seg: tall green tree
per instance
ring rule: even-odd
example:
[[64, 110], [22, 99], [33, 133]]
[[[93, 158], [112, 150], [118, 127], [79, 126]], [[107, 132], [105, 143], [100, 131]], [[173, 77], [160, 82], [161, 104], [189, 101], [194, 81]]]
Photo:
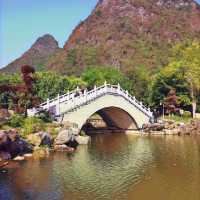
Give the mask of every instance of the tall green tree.
[[176, 88], [177, 96], [179, 96], [181, 106], [192, 105], [192, 111], [193, 117], [195, 117], [196, 107], [198, 99], [200, 92], [200, 43], [196, 41], [188, 41], [183, 43], [180, 43], [174, 46], [172, 50], [172, 56], [168, 65], [165, 67], [158, 73], [154, 77], [153, 82], [151, 86], [151, 104], [154, 106], [159, 105], [159, 102], [163, 102], [163, 100], [167, 95], [172, 88]]
[[37, 78], [36, 87], [36, 93], [39, 98], [40, 96], [41, 101], [45, 101], [47, 98], [51, 99], [56, 97], [58, 94], [62, 94], [60, 95], [67, 93], [68, 90], [71, 90], [69, 91], [76, 89], [77, 86], [81, 87], [83, 86], [84, 87], [87, 85], [82, 79], [78, 77], [72, 76], [69, 77], [58, 74], [54, 72], [39, 72], [37, 73], [36, 74]]
[[167, 95], [171, 89], [175, 88], [176, 89], [176, 93], [179, 98], [181, 106], [185, 107], [186, 106], [191, 105], [191, 101], [189, 96], [189, 92], [187, 87], [187, 83], [184, 78], [184, 77], [181, 76], [175, 71], [171, 68], [166, 67], [162, 69], [153, 77], [152, 85], [151, 83], [150, 86], [150, 90], [149, 88], [150, 98], [150, 103], [152, 107], [158, 107], [164, 100]]
[[134, 96], [141, 101], [142, 101], [147, 104], [149, 104], [149, 92], [152, 79], [150, 74], [146, 67], [144, 66], [137, 66], [139, 67], [135, 67], [134, 70], [130, 71], [127, 76], [128, 76], [129, 81], [131, 82], [132, 88], [132, 92]]
[[132, 85], [128, 78], [123, 75], [120, 71], [112, 67], [90, 67], [83, 72], [82, 76], [83, 82], [84, 80], [87, 84], [89, 88], [95, 87], [94, 86], [94, 85], [98, 86], [103, 85], [106, 80], [108, 84], [113, 84], [117, 85], [119, 83], [122, 87], [130, 92], [132, 92]]
[[187, 84], [187, 86], [190, 96], [192, 103], [192, 114], [194, 118], [195, 116], [197, 104], [197, 97], [200, 91], [200, 43], [197, 41], [188, 41], [188, 42], [181, 44], [177, 44], [173, 49], [173, 56], [171, 60], [171, 61], [167, 67], [168, 68], [173, 72], [174, 72], [180, 77], [184, 78]]
[[45, 101], [47, 98], [52, 99], [50, 98], [55, 98], [58, 94], [62, 94], [66, 92], [68, 88], [69, 83], [67, 77], [59, 75], [54, 72], [37, 72], [36, 74], [37, 78], [36, 85], [35, 84], [36, 90], [36, 92], [37, 96], [42, 100], [40, 101]]
[[[10, 75], [1, 73], [0, 76], [0, 85], [13, 84], [18, 84], [22, 83], [22, 80], [20, 75], [18, 74], [14, 74]], [[11, 102], [9, 91], [4, 91], [6, 92], [0, 92], [0, 107], [2, 107], [11, 108], [12, 106], [12, 100]]]
[[80, 88], [86, 88], [87, 87], [87, 83], [80, 77], [72, 76], [71, 76], [67, 77], [67, 79], [69, 84], [68, 87], [67, 87], [69, 91], [74, 90], [78, 87], [77, 86]]

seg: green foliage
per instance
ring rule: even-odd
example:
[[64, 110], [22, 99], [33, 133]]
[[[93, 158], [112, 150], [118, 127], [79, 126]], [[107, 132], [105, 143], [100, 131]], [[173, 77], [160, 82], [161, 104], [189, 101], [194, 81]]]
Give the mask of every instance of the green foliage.
[[67, 55], [66, 61], [66, 65], [71, 66], [76, 66], [77, 62], [77, 50], [76, 49], [73, 49], [69, 50], [69, 51]]
[[151, 104], [154, 106], [159, 105], [159, 102], [163, 101], [164, 97], [166, 96], [168, 92], [171, 88], [175, 88], [180, 99], [181, 106], [187, 106], [193, 104], [193, 115], [195, 111], [195, 103], [200, 100], [198, 99], [200, 92], [200, 43], [196, 41], [185, 41], [187, 42], [177, 44], [173, 47], [172, 52], [172, 56], [168, 65], [162, 69], [159, 73], [155, 75], [151, 90]]
[[37, 96], [42, 100], [40, 101], [46, 101], [47, 98], [51, 99], [56, 97], [58, 94], [62, 94], [60, 95], [67, 93], [68, 90], [74, 90], [77, 86], [82, 87], [86, 87], [87, 84], [80, 78], [73, 76], [71, 76], [69, 77], [54, 73], [55, 72], [39, 72], [37, 73], [36, 92]]
[[182, 117], [185, 118], [191, 118], [191, 112], [187, 111], [184, 111]]
[[45, 131], [49, 133], [49, 134], [55, 138], [58, 134], [60, 130], [60, 125], [56, 124], [51, 122], [52, 123], [46, 123], [45, 126]]
[[69, 83], [67, 77], [59, 75], [54, 72], [38, 72], [36, 76], [37, 76], [36, 89], [36, 93], [39, 98], [43, 101], [44, 101], [48, 98], [55, 98], [56, 96], [56, 95], [65, 93], [67, 91]]
[[96, 65], [98, 62], [98, 49], [94, 47], [83, 47], [81, 50], [81, 52], [83, 60], [82, 62], [87, 66], [89, 66]]
[[9, 120], [7, 124], [12, 127], [15, 128], [23, 126], [24, 121], [24, 117], [20, 115], [15, 114], [17, 115], [13, 115]]
[[22, 83], [22, 80], [19, 74], [9, 74], [11, 75], [1, 73], [0, 76], [0, 85], [3, 84], [15, 84]]
[[180, 103], [182, 106], [186, 106], [191, 105], [191, 100], [188, 95], [182, 94], [184, 95], [180, 94], [179, 97]]
[[200, 43], [196, 41], [186, 41], [188, 42], [178, 44], [174, 46], [173, 51], [173, 56], [171, 60], [171, 61], [167, 67], [172, 73], [176, 73], [179, 78], [183, 78], [187, 83], [187, 87], [190, 92], [191, 98], [197, 98], [197, 96], [200, 90]]
[[144, 103], [148, 103], [148, 99], [149, 93], [150, 87], [149, 89], [150, 84], [149, 84], [151, 81], [150, 74], [147, 69], [147, 68], [143, 66], [139, 66], [139, 67], [134, 68], [134, 70], [130, 71], [128, 75], [129, 81], [131, 82], [132, 88], [132, 92], [135, 97], [136, 95], [136, 98], [144, 102]]
[[[82, 87], [86, 87], [87, 83], [82, 80], [81, 78], [73, 76], [68, 77], [52, 72], [37, 72], [36, 74], [37, 80], [35, 85], [36, 95], [37, 96], [41, 99], [41, 102], [46, 101], [47, 98], [51, 98], [49, 99], [55, 98], [58, 94], [62, 94], [67, 93], [68, 90], [74, 90], [77, 86]], [[6, 75], [0, 74], [0, 84], [10, 84], [21, 83], [21, 79], [19, 75], [17, 74], [10, 75]], [[9, 94], [6, 92], [2, 92], [4, 93], [0, 93], [0, 106], [6, 106], [11, 107], [11, 102], [9, 98]], [[29, 107], [30, 102], [24, 97], [20, 103]], [[25, 101], [27, 102], [22, 102]]]
[[44, 130], [45, 126], [44, 122], [40, 119], [35, 117], [29, 117], [25, 119], [23, 125], [22, 137], [23, 135], [24, 137], [28, 135], [29, 134], [37, 132], [42, 131]]
[[165, 116], [165, 119], [172, 120], [176, 122], [182, 122], [186, 123], [190, 121], [192, 118], [191, 117], [191, 113], [187, 111], [186, 110], [187, 114], [188, 115], [183, 116], [175, 115]]
[[45, 71], [45, 67], [44, 64], [38, 64], [36, 68], [38, 72], [39, 71]]
[[189, 93], [192, 103], [193, 117], [195, 117], [196, 107], [197, 102], [199, 94], [200, 94], [200, 43], [197, 41], [187, 41], [184, 43], [178, 44], [174, 46], [173, 51], [173, 56], [169, 64], [166, 68], [172, 73], [176, 74], [178, 78], [181, 78], [185, 80], [187, 89], [188, 89]]
[[[200, 104], [200, 43], [196, 41], [188, 41], [177, 44], [171, 50], [169, 63], [166, 64], [165, 54], [169, 55], [169, 46], [161, 47], [159, 42], [155, 41], [149, 36], [143, 34], [139, 36], [137, 42], [133, 43], [129, 42], [129, 40], [125, 38], [121, 41], [123, 43], [122, 47], [127, 46], [127, 49], [132, 49], [131, 54], [121, 58], [122, 64], [126, 68], [123, 73], [112, 67], [100, 66], [96, 66], [99, 58], [99, 49], [95, 47], [86, 46], [70, 50], [67, 55], [66, 64], [69, 68], [65, 67], [66, 75], [69, 71], [73, 73], [79, 69], [81, 76], [67, 76], [58, 74], [54, 72], [36, 72], [37, 80], [35, 87], [36, 87], [36, 95], [40, 97], [41, 101], [46, 101], [47, 98], [51, 99], [56, 97], [58, 93], [62, 95], [69, 90], [73, 90], [77, 87], [92, 89], [94, 85], [98, 86], [102, 85], [106, 81], [111, 84], [119, 84], [126, 90], [127, 90], [138, 99], [157, 108], [167, 95], [171, 88], [175, 88], [178, 97], [179, 97], [181, 107], [186, 107], [196, 100], [198, 105]], [[21, 82], [21, 77], [17, 74], [10, 75], [0, 74], [0, 84], [12, 84]], [[166, 67], [157, 66], [157, 71], [148, 68], [149, 57], [151, 59], [157, 54], [157, 60]], [[10, 108], [9, 95], [5, 92], [0, 94], [0, 104], [4, 105], [8, 104]], [[128, 28], [126, 23], [129, 19], [125, 18], [121, 20], [121, 25], [124, 29]], [[118, 52], [123, 51], [127, 53], [126, 48], [114, 49]], [[89, 67], [81, 74], [81, 71], [85, 64]], [[141, 64], [141, 59], [147, 59], [145, 64]], [[40, 117], [45, 121], [48, 120], [45, 116]], [[158, 63], [150, 63], [150, 65], [158, 65]], [[165, 51], [159, 51], [164, 48], [167, 50]], [[133, 64], [137, 62], [137, 66]], [[113, 35], [110, 32], [109, 36]]]
[[181, 105], [188, 105], [190, 101], [189, 96], [189, 92], [187, 88], [187, 84], [184, 78], [185, 77], [180, 77], [177, 73], [166, 67], [166, 68], [161, 69], [161, 71], [156, 74], [153, 79], [151, 87], [150, 100], [150, 102], [152, 106], [158, 106], [164, 99], [167, 95], [170, 90], [170, 89], [175, 88], [176, 90], [177, 96], [179, 96]]
[[38, 117], [38, 118], [42, 120], [43, 122], [48, 123], [52, 122], [51, 116], [50, 116], [49, 112], [45, 111], [44, 111], [40, 113]]
[[103, 84], [106, 80], [108, 84], [113, 84], [117, 85], [119, 83], [123, 88], [129, 90], [129, 92], [132, 88], [131, 89], [131, 84], [128, 79], [122, 73], [116, 69], [111, 67], [91, 67], [87, 69], [86, 69], [82, 75], [82, 79], [88, 84], [89, 88], [91, 88], [95, 86], [93, 85], [99, 86]]
[[69, 91], [74, 90], [78, 87], [77, 86], [81, 88], [85, 88], [87, 85], [87, 83], [83, 80], [81, 80], [83, 79], [78, 77], [72, 76], [70, 76], [67, 78], [68, 82], [68, 87], [67, 88]]
[[[13, 75], [1, 74], [0, 72], [0, 85], [16, 84], [17, 84], [22, 82], [22, 80], [19, 74], [11, 74]], [[0, 107], [5, 107], [10, 108], [11, 106], [10, 96], [8, 92], [0, 92]]]
[[197, 105], [197, 111], [196, 109], [197, 113], [200, 113], [200, 105]]

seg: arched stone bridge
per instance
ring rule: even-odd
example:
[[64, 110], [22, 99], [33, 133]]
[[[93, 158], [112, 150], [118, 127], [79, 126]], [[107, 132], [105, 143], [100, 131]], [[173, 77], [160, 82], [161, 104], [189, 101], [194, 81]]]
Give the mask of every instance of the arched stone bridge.
[[99, 87], [94, 87], [94, 89], [90, 91], [86, 91], [86, 90], [82, 93], [77, 94], [77, 91], [69, 92], [66, 94], [51, 100], [47, 100], [45, 103], [41, 104], [39, 108], [35, 108], [27, 111], [29, 116], [34, 116], [39, 112], [45, 110], [49, 111], [54, 114], [57, 119], [61, 121], [67, 121], [72, 123], [76, 123], [80, 129], [93, 114], [98, 113], [104, 120], [108, 125], [117, 127], [125, 130], [142, 128], [143, 124], [150, 122], [153, 117], [153, 115], [149, 108], [146, 108], [141, 102], [137, 101], [135, 97], [131, 96], [128, 92], [123, 90], [119, 85], [111, 85], [106, 83]]

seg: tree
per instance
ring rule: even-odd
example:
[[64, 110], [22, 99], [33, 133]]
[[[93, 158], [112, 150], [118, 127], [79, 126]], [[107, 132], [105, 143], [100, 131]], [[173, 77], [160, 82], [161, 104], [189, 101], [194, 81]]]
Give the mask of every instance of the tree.
[[187, 87], [187, 83], [184, 78], [185, 77], [180, 76], [171, 68], [166, 67], [162, 69], [154, 76], [151, 86], [150, 84], [149, 94], [150, 92], [150, 100], [149, 100], [152, 107], [157, 108], [160, 104], [160, 103], [164, 101], [165, 98], [168, 94], [171, 89], [176, 89], [176, 93], [179, 98], [181, 108], [182, 107], [186, 107], [189, 105], [191, 105], [191, 101], [189, 96], [189, 92]]
[[[0, 73], [0, 84], [2, 88], [2, 84], [3, 85], [18, 84], [22, 83], [22, 80], [19, 74], [13, 74], [11, 75]], [[4, 108], [11, 108], [12, 104], [10, 97], [9, 91], [5, 90], [3, 91], [5, 92], [0, 92], [0, 109], [1, 107]]]
[[83, 80], [81, 79], [83, 78], [73, 76], [69, 76], [68, 78], [67, 76], [68, 84], [69, 82], [68, 89], [69, 91], [74, 90], [78, 87], [77, 86], [81, 88], [86, 88], [87, 87], [87, 83]]
[[18, 84], [13, 84], [5, 83], [0, 85], [0, 90], [1, 92], [6, 94], [7, 96], [7, 102], [9, 98], [10, 99], [12, 100], [12, 104], [14, 109], [16, 113], [25, 113], [27, 108], [35, 106], [39, 104], [39, 101], [36, 95], [35, 94], [34, 86], [35, 82], [34, 73], [35, 73], [35, 69], [32, 67], [28, 65], [25, 65], [21, 67], [21, 78], [23, 81], [22, 83]]
[[69, 84], [69, 82], [66, 76], [62, 76], [54, 72], [37, 72], [36, 75], [37, 79], [35, 87], [37, 95], [41, 100], [42, 101], [46, 101], [48, 97], [50, 99], [57, 97], [56, 96], [59, 94], [63, 94], [67, 92]]
[[132, 88], [131, 81], [129, 81], [127, 77], [124, 76], [121, 72], [116, 69], [112, 67], [89, 67], [83, 72], [82, 76], [83, 82], [84, 80], [87, 84], [89, 88], [92, 88], [96, 85], [97, 86], [103, 85], [106, 80], [108, 84], [113, 84], [117, 85], [119, 83], [122, 87], [130, 92], [132, 91]]
[[58, 74], [54, 72], [37, 72], [36, 75], [37, 79], [35, 87], [36, 87], [36, 92], [38, 96], [39, 98], [40, 96], [41, 101], [46, 101], [47, 98], [51, 99], [56, 97], [59, 93], [61, 95], [67, 93], [69, 89], [69, 91], [76, 89], [77, 86], [82, 87], [86, 87], [87, 84], [80, 78], [72, 76], [69, 77]]
[[149, 72], [146, 67], [142, 66], [137, 66], [139, 67], [135, 67], [134, 70], [133, 70], [128, 73], [129, 82], [130, 81], [132, 85], [132, 92], [134, 96], [141, 101], [148, 104], [149, 102], [149, 93], [150, 87], [149, 87], [152, 80]]
[[187, 88], [189, 92], [192, 103], [192, 116], [195, 117], [196, 110], [197, 104], [197, 97], [199, 93], [200, 89], [200, 43], [196, 41], [187, 41], [186, 43], [182, 44], [177, 44], [173, 49], [173, 56], [171, 60], [171, 61], [167, 67], [168, 68], [173, 72], [174, 71], [177, 75], [178, 76], [184, 78], [187, 84]]
[[164, 103], [166, 113], [170, 114], [173, 113], [177, 113], [179, 110], [179, 99], [176, 94], [176, 90], [175, 89], [171, 89], [168, 94], [166, 98], [165, 98], [163, 103]]
[[154, 77], [153, 82], [151, 86], [151, 104], [156, 107], [167, 95], [169, 91], [173, 88], [175, 88], [180, 101], [180, 106], [185, 106], [192, 105], [192, 114], [195, 118], [196, 106], [198, 99], [199, 101], [198, 97], [200, 93], [200, 43], [196, 41], [188, 41], [184, 43], [176, 44], [172, 49], [172, 57], [171, 57], [168, 65], [162, 69]]

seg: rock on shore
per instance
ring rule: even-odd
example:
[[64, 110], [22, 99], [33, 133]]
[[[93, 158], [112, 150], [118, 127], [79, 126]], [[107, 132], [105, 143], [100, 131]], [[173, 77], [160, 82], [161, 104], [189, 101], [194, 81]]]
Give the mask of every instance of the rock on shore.
[[79, 131], [78, 127], [74, 124], [67, 123], [63, 125], [54, 141], [53, 137], [47, 132], [42, 131], [40, 132], [29, 134], [25, 140], [21, 138], [17, 130], [16, 129], [12, 129], [8, 131], [0, 131], [0, 161], [12, 159], [16, 161], [21, 161], [31, 157], [36, 158], [48, 157], [50, 148], [54, 146], [54, 150], [60, 151], [73, 152], [79, 144], [88, 144], [91, 138], [87, 136], [79, 136], [80, 129]]
[[20, 137], [17, 131], [18, 130], [13, 129], [12, 130], [6, 131], [0, 131], [0, 159], [5, 160], [16, 157], [16, 156], [21, 155], [27, 153], [31, 153], [32, 151], [32, 147], [30, 144]]
[[45, 132], [41, 132], [43, 131], [36, 133], [28, 135], [27, 137], [27, 141], [35, 146], [41, 146], [39, 145], [51, 147], [53, 143], [53, 139], [51, 135], [49, 133]]
[[64, 126], [63, 127], [60, 131], [56, 138], [55, 137], [54, 146], [55, 150], [64, 151], [72, 151], [72, 147], [74, 150], [79, 144], [83, 144], [85, 145], [89, 143], [90, 139], [90, 137], [88, 136], [81, 136], [79, 135], [80, 131], [77, 125], [73, 123], [65, 122]]
[[159, 123], [149, 124], [145, 124], [143, 127], [143, 133], [146, 134], [152, 134], [169, 135], [194, 135], [199, 134], [200, 136], [200, 120], [198, 119], [193, 119], [195, 120], [191, 120], [189, 123], [177, 122], [170, 120], [163, 120], [163, 121]]

